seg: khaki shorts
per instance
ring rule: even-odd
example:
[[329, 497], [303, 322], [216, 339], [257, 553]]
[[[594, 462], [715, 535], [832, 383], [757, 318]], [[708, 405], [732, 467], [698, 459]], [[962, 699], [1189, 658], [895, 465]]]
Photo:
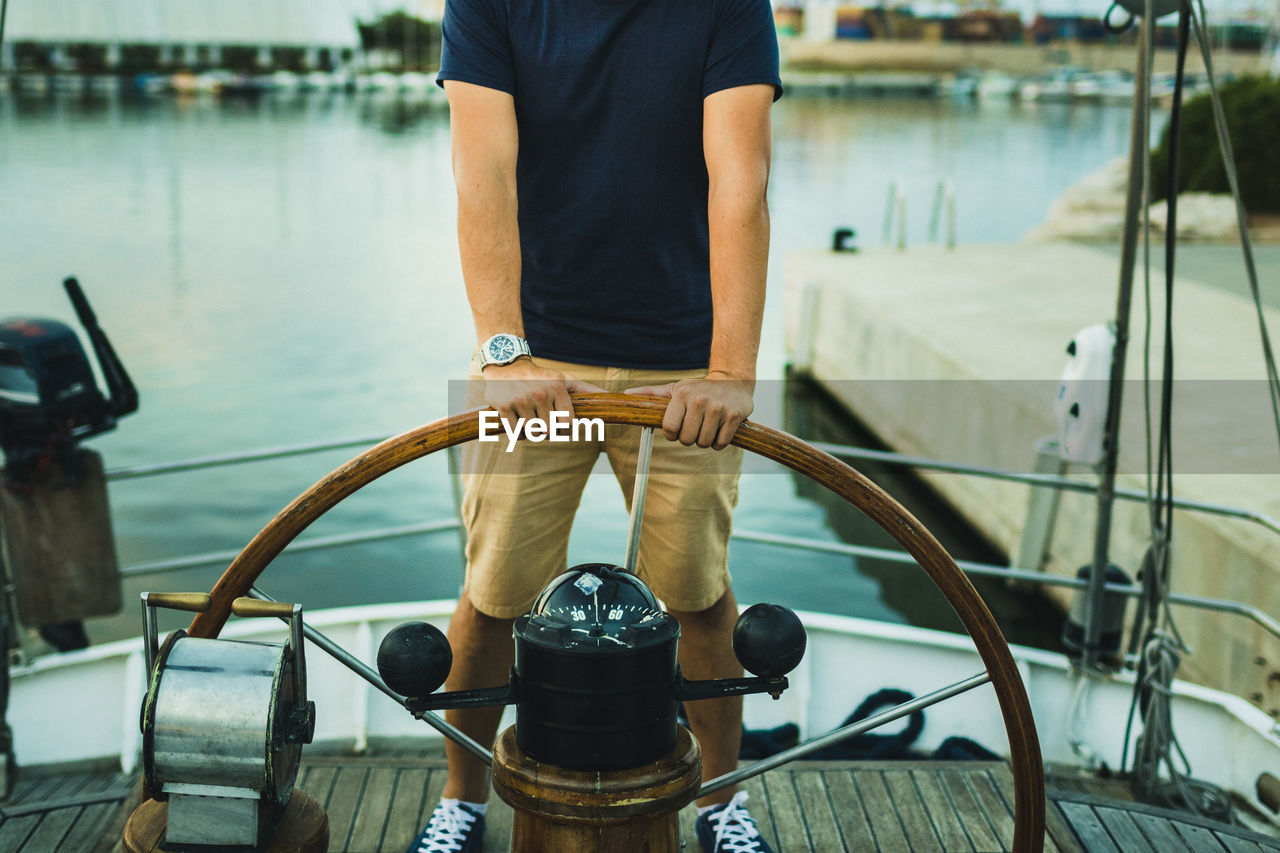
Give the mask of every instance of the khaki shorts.
[[[511, 618], [527, 613], [540, 590], [566, 568], [569, 534], [586, 482], [602, 450], [621, 486], [629, 512], [641, 428], [606, 424], [603, 441], [543, 442], [518, 441], [509, 454], [505, 434], [495, 443], [471, 442], [463, 446], [463, 519], [468, 535], [464, 591], [478, 610], [496, 618]], [[637, 572], [670, 610], [696, 612], [714, 605], [728, 589], [727, 550], [743, 452], [736, 446], [717, 451], [668, 442], [659, 431], [655, 434]], [[538, 365], [569, 374], [614, 392], [643, 385], [660, 384], [705, 375], [705, 371], [656, 371], [600, 367], [534, 359]], [[467, 407], [483, 405], [483, 377], [473, 365]], [[618, 543], [617, 554], [625, 550], [625, 541]]]

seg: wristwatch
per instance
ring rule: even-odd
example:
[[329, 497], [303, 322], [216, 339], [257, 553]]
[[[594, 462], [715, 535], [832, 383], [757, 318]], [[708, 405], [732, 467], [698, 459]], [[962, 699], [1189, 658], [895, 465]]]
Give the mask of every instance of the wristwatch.
[[514, 335], [501, 333], [492, 336], [483, 343], [479, 351], [479, 363], [481, 369], [489, 365], [505, 365], [515, 361], [518, 357], [531, 355], [528, 343], [524, 338]]

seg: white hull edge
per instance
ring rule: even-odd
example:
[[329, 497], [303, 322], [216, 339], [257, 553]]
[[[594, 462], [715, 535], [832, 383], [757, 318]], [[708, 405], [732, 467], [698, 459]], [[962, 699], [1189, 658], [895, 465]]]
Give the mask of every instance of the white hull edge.
[[[922, 695], [983, 670], [970, 638], [961, 635], [844, 616], [800, 612], [810, 637], [805, 659], [791, 677], [792, 687], [777, 702], [760, 695], [747, 698], [746, 724], [755, 729], [796, 722], [805, 738], [838, 726], [867, 695], [889, 686]], [[145, 688], [141, 640], [132, 639], [40, 659], [13, 671], [8, 721], [12, 727], [18, 765], [25, 766], [117, 758], [125, 772], [136, 768], [140, 751], [139, 711]], [[1254, 791], [1259, 774], [1280, 768], [1280, 738], [1273, 719], [1238, 697], [1188, 683], [1175, 682], [1174, 726], [1195, 776], [1238, 793], [1266, 814]], [[307, 648], [309, 692], [317, 705], [316, 741], [346, 743], [361, 750], [371, 737], [439, 739], [438, 735], [318, 649]], [[1031, 698], [1045, 762], [1080, 764], [1082, 758], [1072, 750], [1067, 729], [1080, 678], [1061, 655], [1024, 647], [1012, 647]], [[372, 664], [380, 637], [400, 622], [419, 618], [445, 628], [455, 603], [441, 600], [342, 608], [304, 614], [306, 622]], [[983, 687], [926, 710], [926, 725], [916, 747], [930, 751], [948, 736], [961, 734], [1000, 754], [1008, 753], [1003, 723], [991, 688]], [[1089, 748], [1112, 768], [1119, 767], [1133, 682], [1131, 673], [1093, 681], [1085, 694], [1075, 728]], [[227, 639], [284, 639], [284, 630], [261, 620], [233, 620], [222, 634]], [[515, 722], [512, 709], [502, 725]]]

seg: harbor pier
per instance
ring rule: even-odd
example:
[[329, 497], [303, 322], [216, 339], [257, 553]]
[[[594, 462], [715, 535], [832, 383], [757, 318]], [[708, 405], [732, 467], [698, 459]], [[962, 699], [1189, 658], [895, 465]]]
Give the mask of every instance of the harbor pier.
[[[1069, 343], [1081, 328], [1112, 320], [1119, 272], [1117, 259], [1108, 251], [1069, 242], [864, 251], [856, 253], [808, 251], [789, 256], [786, 272], [786, 343], [793, 370], [816, 381], [895, 451], [1029, 473], [1036, 465], [1036, 441], [1056, 433], [1053, 406]], [[1237, 292], [1181, 276], [1175, 286], [1174, 488], [1178, 497], [1235, 506], [1280, 518], [1280, 442], [1269, 404], [1257, 317], [1252, 303]], [[1280, 535], [1259, 523], [1179, 510], [1173, 526], [1171, 585], [1175, 592], [1246, 602], [1273, 616], [1280, 610]], [[1176, 624], [1195, 653], [1183, 660], [1181, 676], [1247, 698], [1273, 716], [1280, 715], [1280, 640], [1245, 617], [1175, 606]], [[1026, 485], [926, 470], [920, 474], [984, 535], [1011, 555], [1019, 553], [1030, 493]], [[1145, 490], [1147, 466], [1143, 392], [1142, 269], [1138, 272], [1121, 433], [1118, 487]], [[1091, 562], [1098, 500], [1091, 494], [1064, 492], [1060, 498], [1055, 531], [1041, 565], [1016, 567], [1069, 576]], [[1116, 504], [1111, 540], [1112, 561], [1134, 577], [1150, 541], [1148, 509], [1141, 502]], [[1158, 380], [1162, 341], [1160, 312], [1152, 325], [1152, 374]], [[1097, 482], [1091, 466], [1071, 465], [1070, 475]], [[1163, 275], [1153, 274], [1153, 298], [1162, 312]], [[1280, 311], [1265, 309], [1270, 328], [1280, 330]], [[1225, 279], [1243, 277], [1238, 256]], [[1153, 416], [1158, 417], [1158, 390], [1152, 393]], [[1071, 593], [1054, 593], [1065, 604]]]

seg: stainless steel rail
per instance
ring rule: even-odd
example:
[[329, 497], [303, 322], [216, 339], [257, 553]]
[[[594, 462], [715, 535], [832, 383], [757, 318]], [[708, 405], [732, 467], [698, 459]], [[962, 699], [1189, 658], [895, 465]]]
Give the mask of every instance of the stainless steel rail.
[[645, 504], [649, 480], [651, 459], [654, 437], [654, 427], [642, 427], [631, 498], [631, 513], [623, 567], [629, 572], [636, 573]]
[[[1032, 473], [945, 461], [933, 458], [824, 442], [813, 441], [811, 445], [838, 458], [867, 460], [894, 465], [955, 473], [1091, 494], [1097, 494], [1098, 484], [1061, 476]], [[223, 454], [165, 463], [111, 468], [105, 475], [109, 481], [124, 480], [276, 459], [342, 449], [364, 448], [385, 440], [388, 436], [380, 435], [325, 442], [307, 443], [232, 454]], [[1221, 504], [1175, 498], [1173, 503], [1176, 508], [1236, 518], [1258, 524], [1280, 535], [1280, 520], [1266, 514]], [[1142, 490], [1116, 489], [1116, 498], [1145, 503], [1148, 495]]]
[[[808, 442], [814, 447], [842, 459], [861, 459], [889, 464], [975, 476], [1091, 494], [1096, 494], [1099, 488], [1098, 484], [1055, 475], [1019, 472], [995, 468], [957, 463], [923, 457], [822, 442]], [[1258, 524], [1280, 535], [1280, 520], [1266, 514], [1221, 504], [1176, 498], [1172, 502], [1175, 508], [1235, 518]], [[1146, 502], [1147, 494], [1141, 490], [1116, 488], [1115, 498], [1138, 502]]]
[[111, 469], [106, 472], [107, 481], [135, 479], [152, 476], [284, 458], [333, 450], [370, 447], [384, 440], [389, 436], [382, 435], [356, 438], [327, 442], [308, 443], [237, 453], [214, 455], [166, 463], [130, 466]]
[[990, 682], [990, 674], [985, 671], [862, 720], [846, 725], [740, 769], [722, 775], [704, 783], [697, 793], [699, 798], [770, 770], [917, 711]]
[[[915, 561], [907, 553], [889, 549], [789, 536], [737, 528], [731, 534], [731, 539], [786, 548], [915, 565]], [[287, 546], [284, 553], [297, 553], [333, 547], [352, 545], [458, 529], [461, 524], [455, 518], [437, 521], [298, 540]], [[956, 561], [960, 569], [969, 575], [1060, 587], [1085, 588], [1088, 582], [1074, 578], [969, 561]], [[1169, 601], [1178, 605], [1239, 615], [1249, 619], [1280, 640], [1280, 622], [1254, 606], [1237, 602], [1192, 595], [1173, 593]], [[135, 564], [121, 568], [121, 574], [127, 576], [156, 574], [230, 562], [239, 552], [234, 549]], [[1141, 589], [1135, 586], [1108, 584], [1105, 590], [1130, 597], [1140, 597]]]
[[[313, 537], [292, 542], [284, 549], [284, 553], [296, 553], [437, 532], [458, 529], [461, 523], [456, 518], [392, 527], [378, 528], [366, 531]], [[241, 552], [238, 548], [139, 563], [124, 567], [120, 571], [121, 575], [128, 576], [162, 573], [210, 565], [228, 564]]]
[[[1020, 472], [824, 442], [810, 442], [813, 446], [839, 458], [865, 460], [900, 466], [935, 470], [1093, 494], [1099, 489], [1096, 484], [1054, 475]], [[383, 435], [295, 445], [234, 454], [225, 454], [173, 462], [113, 469], [107, 472], [108, 480], [125, 480], [337, 450], [367, 447], [385, 439]], [[910, 555], [888, 549], [817, 540], [739, 529], [730, 534], [734, 539], [787, 548], [914, 564]], [[295, 553], [459, 529], [457, 518], [349, 533], [319, 536], [293, 542], [284, 550]], [[1174, 593], [1169, 600], [1181, 606], [1234, 614], [1248, 619], [1280, 639], [1280, 622], [1253, 605], [1226, 600]], [[1058, 587], [1085, 588], [1088, 583], [1075, 578], [960, 560], [957, 565], [968, 574]], [[136, 576], [228, 563], [238, 554], [238, 550], [226, 550], [137, 563], [120, 569], [123, 576]], [[1265, 514], [1224, 505], [1175, 498], [1176, 508], [1250, 521], [1280, 534], [1280, 521]], [[1130, 597], [1140, 597], [1141, 589], [1131, 586], [1108, 584], [1105, 590]], [[1145, 502], [1144, 491], [1116, 489], [1116, 498]]]
[[[904, 552], [880, 548], [816, 540], [744, 530], [733, 530], [732, 538], [768, 545], [909, 564], [915, 565], [915, 560]], [[958, 568], [970, 575], [1073, 588], [1087, 588], [1089, 582], [1075, 578], [967, 561], [957, 561]], [[1169, 597], [1170, 602], [1179, 605], [1234, 614], [1246, 617], [1280, 639], [1280, 623], [1258, 608], [1237, 602], [1192, 595], [1173, 593]], [[1142, 596], [1142, 589], [1135, 585], [1105, 584], [1105, 591], [1136, 598]]]
[[[302, 628], [305, 637], [351, 671], [397, 703], [408, 709], [408, 701], [386, 685], [379, 673], [326, 635], [304, 622]], [[425, 710], [420, 718], [442, 734], [452, 739], [488, 765], [492, 764], [492, 752], [433, 712]], [[277, 601], [255, 586], [250, 589], [250, 596], [265, 601]], [[289, 621], [282, 617], [282, 621]]]

